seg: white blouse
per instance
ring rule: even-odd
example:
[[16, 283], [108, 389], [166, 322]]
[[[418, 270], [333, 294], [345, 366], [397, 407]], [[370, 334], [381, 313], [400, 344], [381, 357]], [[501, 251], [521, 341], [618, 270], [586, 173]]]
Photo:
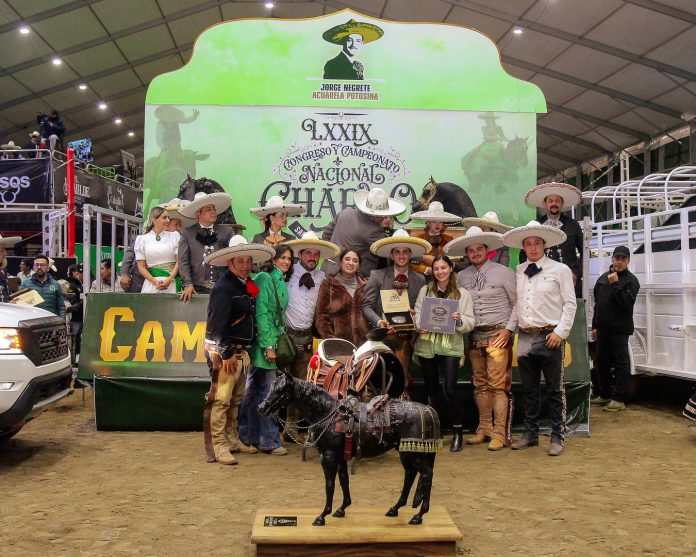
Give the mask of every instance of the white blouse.
[[145, 261], [148, 267], [153, 266], [174, 263], [178, 252], [178, 247], [180, 236], [179, 232], [172, 232], [164, 231], [159, 234], [161, 240], [157, 241], [155, 231], [151, 231], [146, 234], [137, 236], [134, 246], [135, 256], [136, 260], [141, 260]]

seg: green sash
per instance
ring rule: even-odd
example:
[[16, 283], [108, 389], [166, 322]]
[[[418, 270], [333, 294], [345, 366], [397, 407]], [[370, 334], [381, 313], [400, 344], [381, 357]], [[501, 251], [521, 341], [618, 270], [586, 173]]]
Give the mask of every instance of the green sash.
[[[155, 267], [151, 267], [147, 269], [153, 277], [161, 277], [166, 278], [170, 276], [170, 272], [166, 271], [166, 270]], [[175, 279], [176, 292], [178, 293], [182, 291], [182, 284], [180, 276], [177, 275]]]

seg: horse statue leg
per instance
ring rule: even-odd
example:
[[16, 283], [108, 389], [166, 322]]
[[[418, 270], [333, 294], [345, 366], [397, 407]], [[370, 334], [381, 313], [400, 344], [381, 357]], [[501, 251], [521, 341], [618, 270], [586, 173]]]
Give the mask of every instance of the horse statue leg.
[[422, 492], [422, 503], [419, 512], [410, 519], [409, 524], [414, 525], [421, 525], [423, 520], [422, 516], [429, 511], [429, 506], [433, 475], [435, 455], [435, 453], [413, 453], [413, 464], [420, 474], [420, 480]]
[[352, 502], [351, 499], [349, 485], [349, 478], [347, 462], [343, 459], [340, 459], [338, 466], [338, 476], [343, 495], [343, 500], [341, 506], [336, 510], [332, 516], [336, 518], [340, 518], [345, 517], [345, 509], [350, 506]]
[[338, 468], [338, 462], [339, 456], [337, 452], [329, 450], [321, 452], [320, 459], [325, 478], [325, 487], [326, 497], [325, 506], [321, 514], [313, 522], [313, 526], [325, 526], [325, 516], [331, 513], [335, 488], [335, 481]]
[[417, 471], [413, 464], [413, 455], [418, 453], [399, 452], [401, 464], [404, 469], [404, 482], [401, 494], [397, 502], [387, 512], [384, 516], [393, 517], [398, 516], [398, 510], [407, 504], [409, 494], [416, 477]]

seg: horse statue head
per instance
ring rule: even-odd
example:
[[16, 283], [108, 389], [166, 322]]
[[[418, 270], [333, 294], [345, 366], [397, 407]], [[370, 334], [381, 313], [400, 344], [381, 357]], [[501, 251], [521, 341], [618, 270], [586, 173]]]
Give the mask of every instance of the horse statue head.
[[420, 196], [412, 209], [413, 212], [427, 210], [431, 202], [438, 201], [443, 204], [444, 211], [463, 217], [477, 216], [476, 210], [470, 197], [466, 191], [460, 186], [456, 184], [448, 182], [436, 182], [431, 174], [430, 179], [424, 186]]
[[261, 415], [267, 416], [289, 406], [293, 401], [295, 397], [294, 378], [290, 373], [284, 372], [278, 376], [272, 384], [270, 392], [262, 403], [258, 406], [258, 410]]

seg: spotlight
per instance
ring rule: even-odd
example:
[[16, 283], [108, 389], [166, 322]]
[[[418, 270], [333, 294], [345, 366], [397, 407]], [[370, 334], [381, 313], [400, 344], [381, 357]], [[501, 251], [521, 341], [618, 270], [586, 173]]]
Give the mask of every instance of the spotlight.
[[19, 28], [19, 32], [22, 34], [26, 34], [25, 35], [30, 33], [30, 30], [27, 26]]
[[102, 102], [100, 104], [99, 102], [98, 108], [102, 110], [105, 110], [107, 107], [106, 103]]
[[122, 123], [122, 119], [120, 118], [116, 118], [114, 121], [115, 124], [120, 124]]
[[265, 5], [266, 8], [271, 9], [275, 6], [274, 5], [273, 2], [266, 2]]
[[53, 58], [52, 61], [53, 64], [57, 66], [61, 65], [62, 64], [62, 60], [59, 58]]
[[128, 134], [129, 137], [131, 137], [135, 135], [136, 134], [132, 131], [129, 131]]
[[87, 89], [87, 85], [85, 84], [79, 84], [78, 87], [80, 90], [85, 90]]
[[515, 26], [513, 29], [513, 33], [519, 35], [523, 33], [523, 28], [519, 26]]

